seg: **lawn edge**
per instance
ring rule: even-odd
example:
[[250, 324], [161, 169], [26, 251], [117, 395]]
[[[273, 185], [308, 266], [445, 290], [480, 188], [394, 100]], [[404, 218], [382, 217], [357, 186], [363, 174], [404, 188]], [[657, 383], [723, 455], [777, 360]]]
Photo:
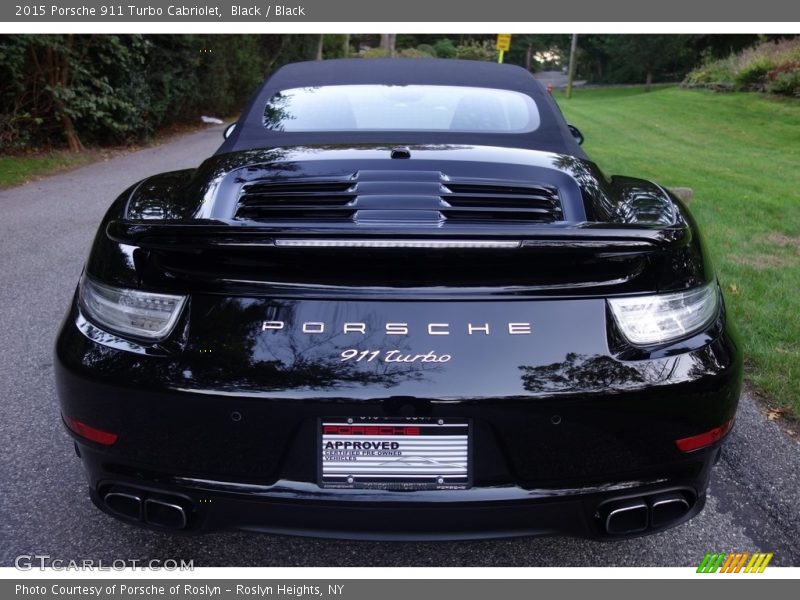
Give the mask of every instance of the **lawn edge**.
[[742, 391], [742, 395], [746, 394], [755, 400], [759, 411], [766, 420], [774, 423], [784, 436], [800, 445], [800, 418], [793, 413], [791, 406], [781, 405], [769, 395], [763, 392], [745, 376]]
[[[86, 153], [95, 153], [94, 157], [78, 164], [56, 167], [39, 171], [23, 181], [10, 185], [0, 185], [0, 192], [28, 185], [51, 176], [62, 174], [139, 151], [158, 147], [185, 135], [189, 135], [206, 129], [223, 126], [216, 124], [199, 123], [166, 130], [141, 143], [124, 146], [104, 146], [90, 147], [86, 148]], [[26, 156], [45, 156], [54, 150], [34, 152]], [[6, 154], [2, 156], [14, 156], [11, 154]]]

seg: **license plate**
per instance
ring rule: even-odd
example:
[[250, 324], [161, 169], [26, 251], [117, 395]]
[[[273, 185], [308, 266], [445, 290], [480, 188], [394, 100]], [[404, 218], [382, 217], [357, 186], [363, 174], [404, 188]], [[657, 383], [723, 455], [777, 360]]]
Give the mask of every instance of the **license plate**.
[[466, 419], [411, 418], [337, 418], [322, 419], [320, 423], [320, 480], [323, 487], [329, 488], [411, 490], [432, 489], [465, 489], [470, 485], [470, 422]]

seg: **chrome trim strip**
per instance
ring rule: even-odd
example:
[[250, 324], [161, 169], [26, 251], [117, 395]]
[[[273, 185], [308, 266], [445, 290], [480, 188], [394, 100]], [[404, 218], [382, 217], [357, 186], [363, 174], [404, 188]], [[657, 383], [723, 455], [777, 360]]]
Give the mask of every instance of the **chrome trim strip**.
[[[182, 485], [187, 485], [203, 489], [225, 491], [237, 491], [255, 493], [270, 493], [292, 495], [300, 490], [317, 494], [322, 491], [316, 483], [304, 482], [292, 482], [280, 480], [273, 484], [254, 484], [186, 477], [177, 476], [172, 478], [172, 482]], [[533, 488], [524, 490], [520, 489], [520, 496], [558, 497], [563, 495], [586, 494], [624, 490], [640, 486], [664, 483], [669, 480], [663, 478], [639, 481], [625, 481], [593, 486], [589, 486], [577, 488]], [[490, 494], [494, 491], [502, 493], [505, 488], [499, 487], [488, 490], [478, 490], [482, 493]], [[338, 494], [352, 492], [357, 494], [361, 490], [337, 490]], [[464, 493], [471, 493], [469, 489]]]
[[652, 505], [652, 510], [659, 506], [678, 503], [684, 505], [688, 511], [690, 507], [689, 502], [684, 498], [668, 498], [664, 499], [655, 501]]
[[284, 239], [275, 239], [274, 244], [279, 247], [314, 248], [326, 247], [343, 248], [414, 248], [437, 249], [517, 249], [522, 245], [520, 240], [471, 240], [467, 239], [457, 240], [394, 239], [327, 239], [323, 238], [313, 239]]

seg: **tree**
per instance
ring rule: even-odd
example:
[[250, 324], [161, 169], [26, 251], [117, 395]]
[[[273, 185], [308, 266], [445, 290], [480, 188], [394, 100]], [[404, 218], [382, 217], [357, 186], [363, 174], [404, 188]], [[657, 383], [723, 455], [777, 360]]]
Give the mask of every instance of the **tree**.
[[53, 146], [65, 146], [73, 151], [80, 151], [85, 144], [115, 144], [141, 141], [166, 124], [197, 120], [202, 113], [224, 117], [235, 114], [270, 71], [288, 62], [313, 59], [318, 37], [306, 35], [0, 35], [0, 141], [4, 150]]
[[645, 83], [648, 89], [655, 80], [674, 81], [680, 80], [698, 62], [697, 49], [692, 45], [698, 36], [679, 34], [615, 35], [587, 35], [581, 37], [578, 70], [579, 75], [596, 82], [611, 83]]
[[10, 89], [14, 90], [11, 107], [3, 106], [0, 121], [15, 124], [13, 145], [20, 137], [35, 141], [56, 141], [59, 136], [72, 152], [83, 150], [83, 137], [103, 132], [107, 139], [124, 137], [136, 125], [125, 118], [130, 114], [139, 115], [141, 111], [134, 101], [139, 97], [120, 94], [118, 88], [131, 79], [133, 73], [142, 72], [142, 58], [145, 47], [142, 36], [23, 35], [0, 37], [0, 55], [9, 55], [17, 58], [0, 73], [4, 82], [9, 81]]
[[570, 51], [569, 55], [568, 78], [567, 83], [566, 96], [568, 99], [572, 97], [572, 91], [575, 74], [578, 34], [573, 34], [571, 38]]
[[53, 104], [55, 117], [61, 122], [64, 136], [71, 152], [78, 152], [83, 150], [83, 145], [76, 130], [73, 118], [76, 112], [69, 102], [76, 97], [71, 87], [73, 72], [72, 67], [77, 54], [74, 35], [65, 36], [50, 36], [40, 44], [38, 38], [28, 38], [31, 42], [29, 46], [32, 64], [34, 68], [34, 76], [43, 86], [42, 88]]
[[318, 36], [316, 56], [316, 60], [323, 60], [324, 48], [324, 34], [319, 34]]
[[381, 40], [380, 47], [385, 50], [389, 57], [394, 57], [396, 52], [396, 34], [381, 34]]
[[[511, 49], [505, 54], [504, 62], [508, 64], [514, 64], [527, 67], [527, 56], [529, 52], [532, 57], [538, 56], [540, 59], [546, 56], [551, 59], [546, 66], [547, 68], [560, 67], [563, 61], [564, 66], [569, 52], [570, 36], [562, 34], [513, 34], [511, 42]], [[530, 65], [530, 70], [537, 70], [543, 65], [534, 59]], [[580, 42], [583, 43], [583, 35]]]

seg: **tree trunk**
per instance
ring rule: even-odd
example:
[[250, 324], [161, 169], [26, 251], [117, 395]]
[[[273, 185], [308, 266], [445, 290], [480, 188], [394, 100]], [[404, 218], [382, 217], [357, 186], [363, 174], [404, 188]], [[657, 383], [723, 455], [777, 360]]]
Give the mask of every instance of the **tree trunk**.
[[[69, 150], [72, 152], [80, 152], [84, 150], [84, 147], [75, 128], [72, 118], [67, 114], [66, 107], [59, 101], [60, 107], [62, 124], [64, 128], [64, 132], [67, 139]], [[67, 37], [66, 47], [66, 51], [61, 57], [61, 63], [58, 76], [58, 85], [65, 89], [69, 88], [70, 82], [70, 61], [73, 47], [74, 39], [72, 35]]]
[[316, 54], [316, 60], [323, 60], [324, 40], [324, 34], [320, 34], [318, 38], [318, 42]]
[[267, 52], [267, 55], [271, 57], [267, 63], [266, 68], [266, 72], [271, 72], [276, 62], [281, 55], [288, 41], [292, 37], [289, 34], [279, 35], [279, 40], [278, 49], [273, 52]]
[[350, 51], [350, 34], [344, 34], [343, 37], [343, 57], [345, 58], [349, 57]]
[[645, 86], [645, 92], [650, 92], [653, 80], [653, 75], [652, 70], [648, 70], [647, 72]]
[[395, 57], [395, 48], [396, 34], [381, 34], [381, 46], [386, 52], [389, 57]]
[[526, 70], [531, 71], [532, 55], [533, 53], [532, 44], [529, 44], [525, 55], [525, 66]]
[[576, 67], [577, 40], [578, 38], [577, 34], [572, 34], [570, 52], [568, 71], [568, 76], [566, 92], [566, 96], [568, 99], [572, 97], [572, 90]]
[[57, 90], [64, 90], [69, 88], [70, 82], [70, 56], [73, 46], [74, 38], [70, 35], [66, 37], [64, 48], [56, 48], [55, 44], [46, 46], [41, 57], [38, 55], [35, 47], [31, 47], [32, 58], [37, 71], [37, 75], [42, 79], [46, 86], [50, 90], [49, 95], [55, 110], [53, 116], [60, 121], [63, 133], [70, 152], [82, 152], [84, 148], [72, 119], [68, 112], [66, 107]]
[[84, 147], [75, 129], [72, 119], [67, 115], [62, 113], [61, 120], [69, 150], [76, 153], [84, 150]]

